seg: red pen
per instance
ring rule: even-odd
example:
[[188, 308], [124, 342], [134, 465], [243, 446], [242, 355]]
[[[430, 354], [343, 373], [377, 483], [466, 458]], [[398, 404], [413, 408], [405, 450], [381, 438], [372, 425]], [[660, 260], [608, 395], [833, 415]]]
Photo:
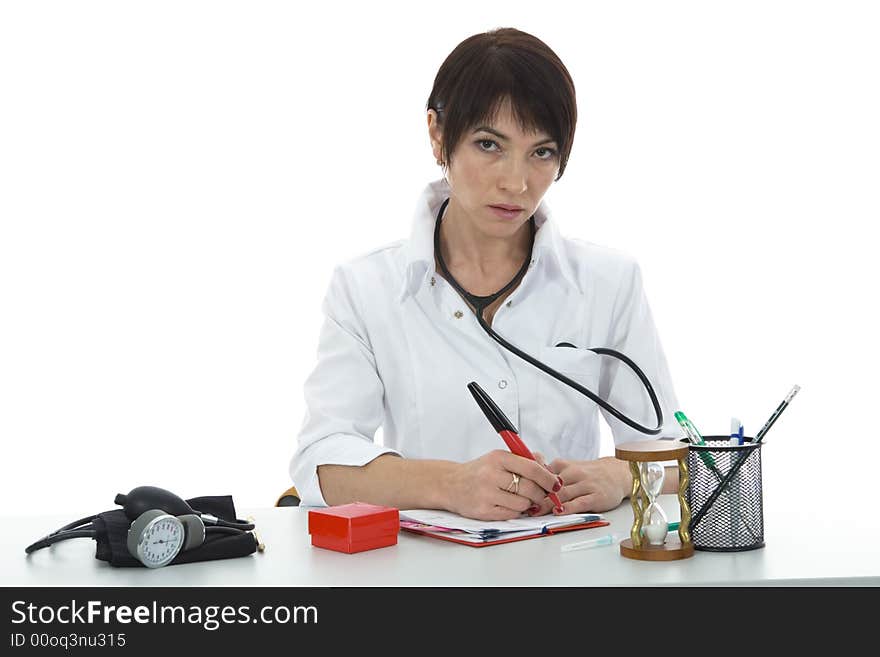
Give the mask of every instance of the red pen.
[[[470, 382], [467, 386], [478, 405], [486, 417], [504, 441], [510, 451], [516, 455], [532, 460], [537, 460], [519, 436], [517, 430], [503, 412], [480, 386], [475, 382]], [[549, 492], [548, 496], [554, 504], [557, 511], [563, 510], [563, 505], [555, 492]]]

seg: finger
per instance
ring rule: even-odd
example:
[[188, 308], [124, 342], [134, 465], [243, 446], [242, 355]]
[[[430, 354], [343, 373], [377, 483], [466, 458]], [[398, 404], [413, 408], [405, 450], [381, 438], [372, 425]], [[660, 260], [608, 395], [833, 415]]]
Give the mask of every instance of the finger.
[[[528, 510], [545, 496], [545, 492], [533, 482], [525, 477], [508, 471], [503, 471], [493, 480], [496, 485], [496, 490], [500, 490], [505, 496], [498, 497], [496, 493], [492, 500], [494, 504], [516, 510], [520, 513]], [[512, 498], [521, 498], [514, 502]]]
[[492, 515], [486, 519], [493, 520], [509, 520], [518, 518], [521, 516], [521, 512], [514, 509], [511, 509], [504, 506], [495, 505], [491, 514]]
[[[503, 485], [496, 486], [506, 492], [510, 492], [529, 499], [530, 506], [539, 504], [545, 500], [548, 493], [545, 489], [525, 475], [516, 474], [519, 479], [518, 484], [514, 485], [512, 480], [514, 473], [505, 471], [502, 476]], [[497, 484], [499, 480], [495, 480]]]
[[511, 453], [506, 456], [503, 463], [505, 468], [511, 472], [516, 473], [534, 482], [544, 490], [550, 492], [556, 492], [564, 485], [564, 481], [545, 467], [534, 460], [518, 456]]
[[564, 511], [560, 512], [552, 511], [556, 514], [563, 513], [592, 513], [596, 512], [597, 507], [599, 500], [599, 495], [595, 493], [589, 493], [589, 494], [578, 496], [564, 503]]
[[571, 461], [563, 459], [554, 459], [551, 463], [547, 465], [548, 469], [552, 472], [556, 474], [561, 474], [563, 470], [571, 465]]
[[539, 452], [534, 452], [535, 461], [548, 470], [552, 472], [543, 455]]
[[[538, 463], [550, 472], [553, 473], [546, 461], [541, 453], [535, 452], [533, 454], [537, 463]], [[560, 473], [554, 473], [555, 474], [559, 475], [557, 478], [558, 487], [561, 488], [564, 484], [565, 477]], [[556, 492], [558, 493], [556, 484], [552, 492]]]
[[571, 501], [584, 496], [598, 493], [588, 480], [582, 480], [565, 486], [556, 494], [561, 502], [567, 509]]
[[468, 512], [466, 517], [484, 521], [508, 520], [518, 518], [521, 514], [517, 511], [496, 505], [492, 504], [484, 504]]
[[537, 505], [546, 499], [547, 493], [543, 488], [528, 478], [521, 475], [518, 488], [513, 491], [510, 491], [528, 499], [530, 506]]
[[569, 486], [580, 481], [591, 479], [589, 471], [575, 463], [568, 461], [554, 461], [552, 472], [563, 481], [564, 486]]
[[540, 516], [549, 514], [555, 506], [553, 502], [549, 498], [545, 497], [537, 506], [536, 510], [531, 509], [527, 511], [528, 515], [533, 516]]
[[568, 513], [566, 502], [573, 496], [571, 492], [567, 492], [572, 482], [576, 481], [580, 473], [572, 466], [561, 470], [557, 475], [558, 481], [564, 484], [556, 490], [548, 493], [547, 500], [548, 511], [558, 515]]
[[[541, 506], [547, 498], [547, 492], [532, 480], [522, 477], [519, 481], [519, 494], [528, 498], [532, 506]], [[531, 506], [527, 511], [532, 511]]]
[[514, 511], [517, 516], [525, 512], [532, 507], [533, 503], [530, 499], [521, 495], [499, 489], [499, 494], [495, 496], [495, 504], [506, 509]]

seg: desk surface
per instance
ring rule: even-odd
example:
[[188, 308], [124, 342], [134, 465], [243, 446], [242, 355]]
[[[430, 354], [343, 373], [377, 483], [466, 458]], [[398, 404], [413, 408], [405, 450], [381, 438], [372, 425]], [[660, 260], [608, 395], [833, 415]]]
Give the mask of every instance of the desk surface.
[[[249, 557], [168, 567], [163, 569], [113, 568], [94, 558], [95, 544], [92, 539], [73, 539], [25, 556], [24, 545], [69, 522], [71, 518], [48, 516], [4, 519], [3, 526], [16, 528], [0, 535], [3, 586], [518, 586], [793, 585], [880, 585], [880, 527], [861, 521], [863, 536], [840, 527], [860, 527], [858, 509], [851, 509], [846, 517], [825, 515], [808, 508], [788, 508], [782, 500], [765, 499], [765, 548], [741, 553], [697, 552], [693, 558], [671, 562], [641, 562], [621, 557], [617, 546], [561, 553], [560, 546], [613, 531], [628, 532], [633, 518], [628, 501], [605, 515], [612, 526], [482, 548], [474, 548], [402, 532], [396, 546], [349, 555], [312, 547], [307, 530], [307, 510], [298, 508], [270, 508], [239, 511], [239, 516], [252, 515], [267, 551]], [[678, 508], [675, 496], [662, 496], [661, 503], [672, 519], [677, 519]]]

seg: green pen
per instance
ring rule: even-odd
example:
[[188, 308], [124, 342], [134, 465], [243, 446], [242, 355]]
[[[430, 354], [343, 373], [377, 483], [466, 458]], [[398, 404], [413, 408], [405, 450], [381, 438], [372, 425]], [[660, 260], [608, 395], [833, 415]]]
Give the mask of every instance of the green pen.
[[[676, 411], [674, 415], [676, 419], [684, 431], [689, 442], [696, 445], [705, 445], [705, 442], [701, 435], [693, 424], [682, 411]], [[716, 473], [716, 475], [720, 475], [714, 459], [710, 453], [700, 451], [699, 455], [706, 465]]]

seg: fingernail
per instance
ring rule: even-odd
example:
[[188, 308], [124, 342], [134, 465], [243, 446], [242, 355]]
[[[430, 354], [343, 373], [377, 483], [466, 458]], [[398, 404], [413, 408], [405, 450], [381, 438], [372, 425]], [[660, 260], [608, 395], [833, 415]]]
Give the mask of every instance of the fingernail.
[[528, 514], [532, 515], [540, 510], [540, 507], [536, 504], [534, 504], [528, 508], [527, 511]]
[[560, 491], [563, 485], [561, 481], [557, 481], [552, 490], [554, 493]]
[[555, 506], [554, 511], [555, 513], [560, 514], [564, 512], [564, 505], [561, 505], [556, 507]]

